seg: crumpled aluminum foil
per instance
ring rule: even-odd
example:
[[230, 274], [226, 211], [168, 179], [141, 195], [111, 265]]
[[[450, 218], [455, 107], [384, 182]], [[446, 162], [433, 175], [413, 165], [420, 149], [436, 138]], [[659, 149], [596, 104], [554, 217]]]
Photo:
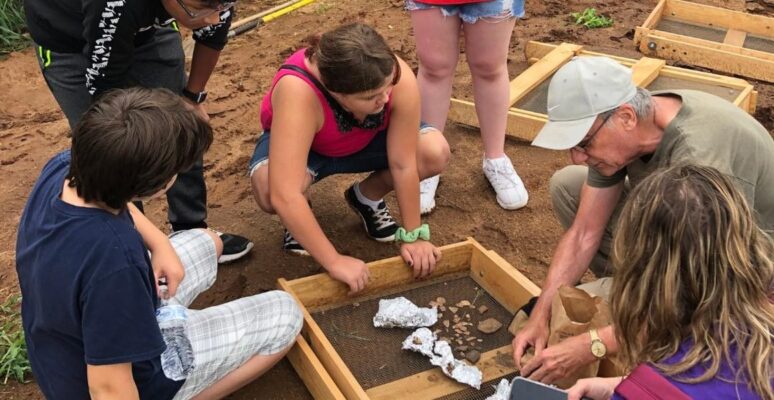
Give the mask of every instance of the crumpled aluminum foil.
[[373, 320], [374, 326], [389, 328], [396, 327], [409, 328], [426, 327], [434, 325], [437, 321], [438, 316], [436, 308], [420, 308], [404, 297], [400, 297], [392, 299], [381, 299], [379, 302], [379, 309]]
[[485, 399], [486, 400], [509, 400], [511, 393], [511, 384], [507, 379], [502, 379], [495, 388], [495, 393]]
[[437, 338], [435, 334], [427, 328], [419, 328], [406, 338], [403, 342], [402, 349], [415, 351], [430, 357], [434, 357], [433, 348]]
[[436, 341], [434, 349], [435, 356], [430, 359], [431, 364], [438, 366], [442, 369], [443, 373], [461, 383], [469, 385], [479, 390], [482, 380], [482, 372], [476, 367], [468, 365], [461, 361], [454, 358], [450, 345], [445, 341]]

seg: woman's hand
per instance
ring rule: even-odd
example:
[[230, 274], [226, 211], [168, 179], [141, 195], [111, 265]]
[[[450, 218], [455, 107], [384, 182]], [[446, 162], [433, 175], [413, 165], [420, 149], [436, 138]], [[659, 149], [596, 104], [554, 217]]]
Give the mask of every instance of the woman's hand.
[[578, 380], [575, 385], [568, 390], [568, 400], [579, 400], [584, 397], [594, 400], [606, 400], [611, 399], [615, 388], [622, 381], [623, 377], [615, 377], [611, 378], [590, 378]]
[[433, 271], [437, 262], [441, 259], [441, 251], [429, 241], [418, 240], [412, 243], [401, 243], [401, 255], [406, 262], [414, 268], [414, 278], [423, 278], [429, 276]]

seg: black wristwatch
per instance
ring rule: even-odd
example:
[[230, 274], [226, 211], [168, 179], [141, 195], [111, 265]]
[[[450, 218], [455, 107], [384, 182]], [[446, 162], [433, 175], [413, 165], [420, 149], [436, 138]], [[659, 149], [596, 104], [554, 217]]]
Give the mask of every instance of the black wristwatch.
[[182, 94], [184, 96], [191, 101], [196, 104], [200, 104], [204, 102], [205, 101], [207, 96], [207, 92], [205, 91], [200, 92], [196, 93], [190, 91], [183, 87]]

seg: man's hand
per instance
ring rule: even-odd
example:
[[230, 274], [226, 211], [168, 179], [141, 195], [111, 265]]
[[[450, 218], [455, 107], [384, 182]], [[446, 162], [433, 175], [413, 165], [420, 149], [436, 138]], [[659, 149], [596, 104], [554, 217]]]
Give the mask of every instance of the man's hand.
[[[167, 287], [167, 293], [164, 295], [166, 299], [173, 297], [176, 293], [176, 291], [185, 274], [184, 268], [175, 250], [167, 239], [167, 245], [163, 246], [159, 246], [151, 252], [151, 262], [158, 290], [158, 283], [161, 277], [165, 279]], [[161, 290], [158, 296], [162, 296]]]
[[197, 104], [185, 97], [183, 97], [187, 105], [191, 107], [189, 108], [196, 113], [199, 117], [201, 119], [205, 122], [210, 123], [210, 118], [204, 106], [204, 103]]
[[361, 260], [348, 256], [340, 255], [331, 266], [327, 268], [329, 275], [333, 278], [350, 286], [350, 295], [362, 291], [367, 285], [370, 275], [367, 265]]
[[[548, 321], [539, 317], [539, 315], [533, 314], [525, 325], [514, 338], [512, 342], [514, 360], [517, 367], [520, 371], [523, 371], [524, 366], [521, 364], [521, 360], [529, 347], [533, 347], [536, 356], [538, 356], [546, 346], [549, 334]], [[525, 377], [523, 372], [520, 374]]]
[[418, 240], [416, 242], [410, 243], [401, 243], [401, 255], [406, 262], [414, 268], [414, 278], [423, 278], [429, 276], [433, 271], [437, 262], [441, 259], [441, 254], [440, 250], [428, 241]]
[[579, 400], [583, 397], [589, 398], [593, 400], [607, 400], [611, 398], [614, 392], [615, 387], [622, 381], [622, 377], [615, 377], [611, 378], [589, 378], [577, 380], [577, 383], [568, 390], [568, 400]]
[[591, 342], [588, 334], [582, 334], [565, 339], [559, 343], [544, 349], [536, 354], [529, 362], [520, 369], [520, 375], [538, 381], [548, 384], [552, 384], [570, 375], [580, 368], [596, 360], [590, 350]]

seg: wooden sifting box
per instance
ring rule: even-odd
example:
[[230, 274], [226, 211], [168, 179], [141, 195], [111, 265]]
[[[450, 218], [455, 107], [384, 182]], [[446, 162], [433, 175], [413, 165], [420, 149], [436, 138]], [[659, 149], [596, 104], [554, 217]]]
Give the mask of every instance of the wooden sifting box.
[[774, 83], [774, 18], [761, 15], [754, 15], [732, 10], [678, 0], [661, 0], [643, 24], [635, 29], [635, 42], [642, 54], [678, 61], [727, 73], [743, 76]]
[[[510, 82], [510, 105], [506, 129], [507, 135], [521, 140], [532, 141], [548, 119], [546, 102], [549, 83], [553, 75], [558, 69], [575, 56], [603, 56], [610, 57], [633, 70], [633, 81], [639, 86], [650, 90], [681, 89], [694, 89], [714, 94], [726, 99], [751, 114], [755, 112], [757, 93], [746, 80], [676, 67], [667, 66], [664, 60], [645, 57], [638, 60], [620, 57], [584, 50], [582, 46], [568, 43], [554, 45], [530, 41], [525, 48], [526, 58], [532, 65]], [[473, 102], [456, 99], [452, 99], [448, 118], [455, 122], [474, 127], [479, 126]]]
[[[494, 391], [490, 386], [501, 379], [513, 377], [516, 372], [512, 359], [511, 336], [506, 330], [511, 316], [532, 297], [539, 295], [540, 289], [495, 252], [484, 248], [470, 237], [466, 241], [441, 247], [442, 258], [430, 279], [418, 281], [413, 278], [411, 269], [399, 256], [369, 263], [371, 277], [367, 289], [356, 297], [347, 296], [347, 286], [323, 274], [288, 281], [280, 278], [279, 287], [293, 295], [302, 307], [305, 321], [301, 336], [288, 355], [289, 360], [315, 399], [483, 399]], [[499, 331], [483, 340], [480, 360], [476, 365], [484, 372], [482, 390], [478, 391], [448, 378], [424, 356], [401, 349], [399, 343], [414, 330], [374, 328], [371, 320], [376, 313], [378, 299], [405, 296], [421, 307], [427, 307], [427, 302], [443, 295], [452, 304], [462, 298], [472, 301], [475, 307], [487, 306], [490, 310], [480, 313], [487, 317], [498, 315], [503, 325]], [[469, 313], [479, 314], [478, 308], [471, 308]]]

